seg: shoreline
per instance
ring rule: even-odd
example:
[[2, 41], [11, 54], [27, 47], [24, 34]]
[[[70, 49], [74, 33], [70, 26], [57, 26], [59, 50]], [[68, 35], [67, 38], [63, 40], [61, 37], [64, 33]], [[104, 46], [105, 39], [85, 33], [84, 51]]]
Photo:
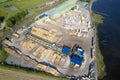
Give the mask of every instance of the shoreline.
[[[91, 0], [90, 5], [90, 11], [92, 24], [95, 28], [94, 32], [95, 34], [95, 40], [96, 38], [95, 43], [95, 51], [96, 61], [95, 61], [97, 72], [97, 77], [98, 79], [102, 79], [107, 75], [105, 69], [106, 66], [105, 65], [103, 58], [103, 56], [100, 49], [99, 42], [98, 32], [97, 28], [99, 24], [103, 24], [103, 22], [101, 23], [96, 23], [95, 20], [95, 15], [99, 16], [98, 19], [99, 20], [103, 20], [103, 18], [100, 14], [96, 14], [92, 9], [92, 7], [94, 3], [96, 0]], [[102, 65], [100, 63], [101, 61]], [[97, 25], [96, 26], [96, 24], [97, 24]], [[103, 67], [100, 67], [101, 66]]]

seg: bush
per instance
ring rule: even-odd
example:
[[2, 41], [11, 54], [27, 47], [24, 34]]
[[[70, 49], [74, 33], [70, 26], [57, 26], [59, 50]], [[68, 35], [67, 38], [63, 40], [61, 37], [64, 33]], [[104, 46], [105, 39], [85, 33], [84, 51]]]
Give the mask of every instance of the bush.
[[13, 27], [25, 17], [28, 13], [28, 11], [26, 10], [24, 11], [18, 12], [17, 14], [9, 18], [8, 18], [6, 22], [8, 27]]
[[1, 43], [0, 46], [0, 63], [4, 61], [8, 56], [9, 55], [3, 48]]
[[5, 17], [4, 16], [0, 16], [0, 23], [2, 23], [4, 21]]
[[86, 2], [90, 2], [92, 0], [81, 0], [79, 1]]

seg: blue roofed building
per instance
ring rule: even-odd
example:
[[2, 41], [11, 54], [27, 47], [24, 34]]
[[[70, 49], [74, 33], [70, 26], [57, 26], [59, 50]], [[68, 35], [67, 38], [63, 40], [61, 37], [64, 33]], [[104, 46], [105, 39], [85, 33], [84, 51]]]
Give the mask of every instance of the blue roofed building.
[[70, 54], [71, 50], [69, 47], [65, 46], [63, 46], [62, 51], [63, 54], [68, 55]]
[[84, 50], [79, 48], [78, 47], [77, 52], [80, 56], [83, 56], [84, 54]]
[[72, 63], [77, 64], [81, 66], [82, 64], [83, 59], [80, 57], [76, 55], [72, 55], [71, 60], [70, 58], [71, 62], [74, 62]]

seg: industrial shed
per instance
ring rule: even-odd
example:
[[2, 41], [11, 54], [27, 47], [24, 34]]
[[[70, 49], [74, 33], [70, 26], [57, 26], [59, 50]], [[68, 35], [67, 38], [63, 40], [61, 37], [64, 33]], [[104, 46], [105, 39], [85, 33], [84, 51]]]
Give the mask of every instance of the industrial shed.
[[72, 63], [77, 64], [81, 66], [82, 64], [83, 59], [80, 57], [76, 55], [72, 55], [70, 60], [72, 61], [70, 62], [74, 62]]
[[71, 49], [69, 47], [65, 46], [63, 46], [62, 51], [63, 54], [68, 55], [70, 54]]

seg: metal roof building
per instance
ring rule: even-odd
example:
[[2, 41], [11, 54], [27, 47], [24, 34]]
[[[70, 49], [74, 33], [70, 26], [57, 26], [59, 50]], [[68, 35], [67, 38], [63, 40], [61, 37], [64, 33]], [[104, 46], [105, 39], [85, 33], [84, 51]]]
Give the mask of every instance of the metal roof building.
[[62, 51], [63, 54], [68, 55], [70, 54], [71, 49], [69, 47], [65, 46], [63, 46]]
[[76, 55], [72, 55], [71, 60], [70, 58], [71, 62], [72, 62], [81, 66], [82, 64], [83, 59]]
[[79, 48], [78, 47], [77, 52], [78, 54], [82, 56], [84, 55], [84, 50]]

